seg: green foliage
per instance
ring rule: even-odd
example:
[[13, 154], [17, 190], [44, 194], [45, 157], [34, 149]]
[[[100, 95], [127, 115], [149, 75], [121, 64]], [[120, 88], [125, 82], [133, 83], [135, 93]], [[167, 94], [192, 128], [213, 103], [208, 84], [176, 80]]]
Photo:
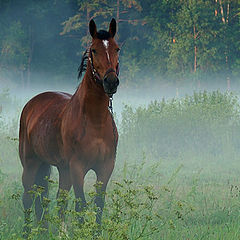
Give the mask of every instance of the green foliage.
[[[14, 171], [12, 166], [13, 166], [19, 163], [18, 155], [17, 152], [18, 142], [17, 138], [18, 132], [18, 115], [19, 113], [17, 109], [18, 105], [17, 101], [10, 96], [9, 90], [6, 89], [1, 92], [0, 93], [0, 144], [0, 170], [5, 169], [5, 172], [10, 173], [16, 172]], [[11, 117], [10, 110], [10, 109], [15, 109], [13, 110], [13, 114]]]
[[[204, 82], [211, 81], [212, 78], [216, 77], [223, 79], [227, 76], [231, 78], [236, 77], [235, 72], [235, 64], [238, 60], [236, 53], [232, 52], [232, 48], [234, 45], [236, 50], [239, 41], [237, 39], [239, 27], [235, 29], [238, 24], [236, 20], [237, 5], [236, 1], [228, 2], [196, 1], [156, 1], [151, 4], [151, 9], [146, 16], [147, 21], [154, 31], [148, 38], [149, 49], [147, 50], [149, 58], [143, 63], [151, 62], [149, 68], [152, 72], [152, 66], [159, 71], [164, 78], [170, 77], [176, 81], [183, 81], [187, 79], [196, 80]], [[224, 17], [229, 20], [222, 23], [222, 17], [220, 7], [222, 6], [224, 10]], [[229, 55], [231, 60], [229, 61]]]
[[53, 84], [71, 78], [75, 79], [77, 67], [80, 61], [79, 57], [89, 44], [91, 38], [88, 33], [88, 24], [91, 17], [96, 20], [98, 29], [107, 29], [109, 22], [112, 17], [116, 18], [118, 26], [117, 40], [120, 44], [125, 43], [121, 51], [121, 74], [123, 84], [136, 86], [140, 82], [162, 82], [170, 79], [171, 83], [180, 82], [187, 80], [207, 83], [215, 77], [225, 82], [227, 78], [237, 83], [240, 75], [239, 66], [239, 8], [239, 1], [234, 1], [172, 0], [159, 0], [155, 1], [145, 0], [121, 0], [117, 1], [109, 0], [100, 1], [96, 0], [87, 1], [69, 0], [49, 1], [39, 2], [26, 0], [20, 1], [14, 0], [12, 1], [0, 1], [1, 14], [0, 19], [0, 59], [1, 74], [5, 73], [7, 77], [24, 86], [51, 77]]
[[[65, 80], [65, 75], [71, 76], [72, 72], [77, 68], [77, 58], [75, 45], [77, 41], [72, 39], [70, 44], [69, 39], [64, 38], [60, 40], [59, 35], [61, 31], [61, 24], [65, 19], [65, 15], [72, 13], [68, 2], [64, 0], [58, 1], [46, 1], [42, 2], [30, 1], [0, 1], [0, 9], [1, 13], [0, 20], [0, 54], [1, 58], [0, 62], [1, 74], [1, 78], [11, 79], [19, 85], [25, 87], [39, 80], [39, 75], [42, 75], [41, 82], [51, 75], [53, 80], [52, 81], [56, 83], [59, 79], [64, 78]], [[72, 60], [65, 57], [70, 54]], [[75, 68], [71, 68], [74, 64], [76, 62]], [[74, 47], [74, 52], [72, 55], [71, 53]]]
[[[95, 238], [100, 240], [110, 239], [158, 239], [160, 235], [162, 239], [175, 239], [178, 237], [194, 239], [195, 236], [202, 237], [207, 236], [211, 239], [218, 239], [219, 236], [224, 236], [230, 240], [234, 235], [237, 239], [240, 235], [238, 230], [239, 218], [239, 185], [222, 185], [223, 189], [219, 191], [217, 182], [212, 181], [210, 185], [205, 185], [203, 180], [198, 172], [188, 183], [179, 179], [179, 169], [177, 169], [168, 180], [166, 184], [157, 184], [153, 185], [139, 184], [138, 180], [144, 176], [144, 172], [140, 173], [139, 179], [129, 180], [113, 181], [109, 187], [107, 194], [107, 199], [101, 227], [96, 225], [95, 220], [96, 212], [96, 208], [93, 204], [94, 194], [89, 192], [87, 208], [81, 213], [77, 213], [73, 209], [75, 201], [73, 194], [65, 194], [64, 198], [57, 201], [53, 199], [53, 194], [47, 199], [43, 199], [43, 205], [44, 211], [47, 211], [47, 219], [49, 222], [49, 230], [47, 233], [42, 221], [36, 223], [33, 216], [34, 212], [32, 208], [32, 216], [29, 225], [31, 229], [28, 239], [66, 239], [83, 239], [83, 240]], [[1, 212], [0, 223], [1, 221], [0, 235], [2, 239], [22, 239], [23, 211], [21, 204], [21, 195], [20, 184], [15, 182], [7, 184], [6, 175], [1, 180], [2, 186], [2, 190], [5, 194], [1, 196], [0, 206]], [[65, 213], [65, 220], [63, 223], [57, 213], [59, 209], [58, 203], [67, 199], [71, 205]], [[42, 190], [40, 188], [36, 188], [31, 192], [34, 199], [39, 196]], [[56, 192], [57, 182], [50, 181], [50, 190]], [[77, 218], [84, 216], [84, 223], [79, 223]], [[181, 180], [181, 188], [177, 183]], [[219, 176], [218, 180], [224, 180]], [[160, 172], [164, 172], [163, 168]]]
[[[41, 201], [49, 224], [49, 232], [44, 227], [44, 219], [37, 224], [34, 215], [34, 205], [31, 211], [31, 216], [29, 224], [31, 231], [28, 239], [97, 239], [102, 240], [129, 239], [134, 240], [167, 239], [171, 240], [180, 239], [239, 239], [240, 235], [239, 226], [240, 222], [239, 165], [239, 112], [240, 108], [237, 97], [230, 93], [208, 92], [202, 92], [179, 99], [166, 100], [151, 103], [148, 107], [140, 107], [135, 110], [127, 105], [123, 113], [120, 131], [118, 153], [115, 170], [107, 189], [106, 200], [101, 227], [96, 225], [95, 220], [97, 210], [94, 201], [95, 194], [86, 180], [87, 206], [82, 213], [77, 213], [74, 209], [76, 201], [73, 192], [61, 192], [59, 200], [55, 199], [58, 187], [57, 176], [53, 173], [52, 179], [48, 179], [50, 195]], [[17, 142], [10, 133], [16, 131], [18, 124], [10, 122], [7, 127], [0, 125], [0, 235], [0, 239], [9, 240], [22, 239], [22, 231], [24, 223], [23, 209], [21, 197], [23, 190], [21, 183], [21, 175], [22, 171], [17, 151]], [[58, 214], [60, 207], [64, 205], [69, 202], [64, 224]], [[34, 200], [39, 196], [43, 189], [36, 186], [30, 191]], [[85, 219], [84, 224], [77, 221], [81, 216]], [[165, 144], [163, 148], [159, 143]], [[220, 144], [218, 149], [215, 144]], [[91, 178], [91, 183], [96, 179]]]
[[[10, 94], [9, 89], [3, 89], [0, 93], [0, 102], [1, 110], [3, 110], [5, 109], [3, 108], [8, 108], [8, 109], [12, 107], [16, 107], [17, 102], [16, 99], [12, 98], [12, 96]], [[1, 112], [0, 110], [0, 115], [1, 113]]]
[[192, 152], [198, 154], [217, 154], [225, 152], [226, 148], [231, 146], [235, 151], [239, 152], [239, 147], [238, 134], [240, 129], [239, 114], [239, 108], [238, 99], [232, 94], [227, 92], [223, 94], [217, 91], [210, 93], [204, 92], [196, 93], [192, 96], [187, 96], [180, 99], [174, 99], [167, 101], [163, 99], [161, 102], [154, 101], [146, 108], [140, 107], [135, 110], [126, 105], [122, 115], [122, 127], [121, 125], [122, 134], [120, 140], [121, 149], [123, 149], [122, 155], [126, 156], [136, 154], [135, 159], [140, 158], [141, 151], [137, 151], [139, 148], [147, 154], [151, 154], [156, 157], [169, 157], [178, 156], [183, 153]]
[[4, 31], [1, 37], [1, 61], [0, 63], [3, 68], [18, 69], [23, 70], [25, 69], [27, 64], [28, 48], [28, 41], [25, 30], [24, 30], [22, 25], [20, 21], [15, 21], [9, 24], [9, 26], [4, 28]]

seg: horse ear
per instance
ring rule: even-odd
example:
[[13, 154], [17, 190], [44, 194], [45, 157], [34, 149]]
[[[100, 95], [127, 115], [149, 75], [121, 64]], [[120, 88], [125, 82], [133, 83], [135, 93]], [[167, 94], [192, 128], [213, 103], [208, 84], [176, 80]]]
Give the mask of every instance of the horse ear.
[[92, 38], [96, 38], [97, 32], [97, 28], [95, 23], [93, 19], [91, 19], [91, 21], [89, 23], [89, 31], [92, 37]]
[[116, 33], [116, 21], [113, 17], [110, 23], [109, 30], [109, 32], [112, 38], [114, 38], [114, 37]]

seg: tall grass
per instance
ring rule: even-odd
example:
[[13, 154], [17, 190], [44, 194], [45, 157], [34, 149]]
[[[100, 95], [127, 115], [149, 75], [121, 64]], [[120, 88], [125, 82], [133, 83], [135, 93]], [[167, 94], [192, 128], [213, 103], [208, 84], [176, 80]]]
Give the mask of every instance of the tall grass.
[[[64, 228], [57, 214], [59, 203], [55, 198], [57, 190], [57, 175], [55, 171], [50, 181], [50, 196], [43, 201], [44, 208], [48, 210], [49, 230], [47, 234], [40, 223], [36, 223], [32, 213], [31, 232], [29, 239], [133, 239], [235, 239], [240, 239], [240, 190], [239, 177], [240, 165], [239, 138], [240, 124], [238, 98], [230, 93], [210, 92], [202, 92], [179, 99], [174, 99], [167, 101], [153, 102], [148, 106], [135, 109], [130, 106], [126, 106], [122, 114], [122, 120], [119, 127], [120, 139], [115, 169], [107, 190], [103, 219], [101, 230], [95, 223], [95, 217], [96, 209], [93, 203], [94, 194], [92, 185], [96, 177], [91, 173], [87, 176], [85, 190], [87, 194], [88, 206], [83, 214], [85, 218], [84, 224], [80, 225], [77, 220], [79, 214], [74, 211], [75, 198], [72, 190], [66, 197], [69, 201]], [[12, 121], [8, 121], [7, 126], [4, 119], [0, 119], [0, 239], [22, 239], [23, 211], [21, 200], [22, 191], [21, 180], [21, 171], [17, 151], [17, 129], [18, 115]], [[33, 191], [33, 198], [37, 196], [41, 190], [37, 188]]]
[[121, 149], [124, 153], [128, 154], [132, 153], [141, 154], [140, 148], [148, 153], [163, 157], [175, 157], [184, 152], [190, 152], [196, 154], [208, 153], [211, 154], [219, 154], [225, 152], [227, 147], [232, 147], [234, 151], [239, 151], [239, 143], [238, 134], [240, 130], [239, 106], [238, 99], [232, 94], [227, 92], [223, 94], [217, 91], [209, 93], [205, 92], [196, 93], [192, 96], [187, 96], [183, 98], [166, 101], [164, 99], [160, 102], [152, 102], [147, 108], [139, 107], [134, 110], [129, 106], [125, 106], [121, 128], [122, 135], [120, 139]]

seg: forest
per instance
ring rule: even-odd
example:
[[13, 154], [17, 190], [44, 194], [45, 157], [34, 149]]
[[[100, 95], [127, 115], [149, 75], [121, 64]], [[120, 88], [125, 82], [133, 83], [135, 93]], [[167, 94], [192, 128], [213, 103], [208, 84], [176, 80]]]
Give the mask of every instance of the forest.
[[[240, 239], [240, 185], [239, 181], [240, 163], [240, 97], [240, 0], [63, 0], [0, 0], [0, 240], [23, 240], [24, 232], [23, 227], [28, 226], [31, 230], [27, 239], [36, 240], [48, 239], [63, 240], [127, 240], [174, 240], [178, 239], [201, 240], [231, 240]], [[96, 182], [95, 172], [90, 171], [85, 178], [84, 192], [86, 196], [87, 206], [81, 213], [74, 210], [77, 202], [72, 188], [70, 193], [56, 199], [58, 188], [58, 170], [53, 166], [51, 177], [47, 178], [49, 185], [49, 196], [44, 197], [41, 203], [50, 228], [45, 228], [43, 217], [38, 223], [33, 215], [36, 204], [44, 188], [35, 185], [30, 193], [34, 202], [29, 212], [31, 216], [26, 226], [24, 216], [22, 174], [23, 170], [19, 157], [19, 122], [21, 111], [28, 100], [43, 90], [66, 91], [73, 92], [79, 84], [78, 70], [83, 54], [90, 44], [91, 39], [88, 28], [89, 20], [94, 19], [98, 28], [108, 30], [109, 23], [115, 17], [118, 26], [116, 38], [120, 48], [120, 88], [114, 96], [113, 107], [115, 121], [118, 129], [119, 139], [114, 170], [108, 185], [101, 226], [95, 224], [97, 209], [94, 203]], [[69, 207], [64, 210], [65, 222], [58, 214], [61, 206], [67, 198]], [[78, 221], [79, 217], [84, 217], [83, 224]]]
[[46, 0], [42, 1], [30, 0], [0, 0], [0, 84], [10, 85], [14, 84], [23, 88], [30, 88], [34, 84], [51, 84], [55, 86], [59, 84], [77, 84], [77, 71], [83, 53], [89, 44], [88, 22], [93, 17], [99, 28], [106, 29], [111, 18], [115, 18], [118, 25], [117, 41], [121, 47], [120, 60], [121, 85], [127, 87], [154, 84], [166, 84], [176, 87], [187, 84], [197, 88], [211, 84], [217, 85], [223, 83], [226, 89], [239, 83], [240, 75], [240, 0], [234, 0], [101, 0]]

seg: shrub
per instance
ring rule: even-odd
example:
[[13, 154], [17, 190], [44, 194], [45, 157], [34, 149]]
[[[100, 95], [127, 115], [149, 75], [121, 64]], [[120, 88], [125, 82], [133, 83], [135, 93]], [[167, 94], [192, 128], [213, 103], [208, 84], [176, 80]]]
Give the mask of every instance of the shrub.
[[229, 92], [223, 93], [216, 91], [210, 93], [204, 92], [196, 93], [192, 96], [186, 96], [180, 99], [174, 99], [166, 101], [165, 99], [159, 102], [155, 101], [150, 103], [147, 107], [139, 107], [135, 110], [129, 106], [125, 106], [122, 116], [121, 134], [119, 148], [119, 155], [125, 158], [132, 157], [136, 159], [140, 158], [140, 153], [145, 152], [149, 157], [149, 154], [155, 157], [175, 157], [183, 153], [189, 152], [197, 154], [203, 153], [215, 155], [224, 153], [227, 147], [234, 148], [235, 151], [239, 151], [239, 142], [238, 137], [240, 132], [239, 107], [238, 98]]

